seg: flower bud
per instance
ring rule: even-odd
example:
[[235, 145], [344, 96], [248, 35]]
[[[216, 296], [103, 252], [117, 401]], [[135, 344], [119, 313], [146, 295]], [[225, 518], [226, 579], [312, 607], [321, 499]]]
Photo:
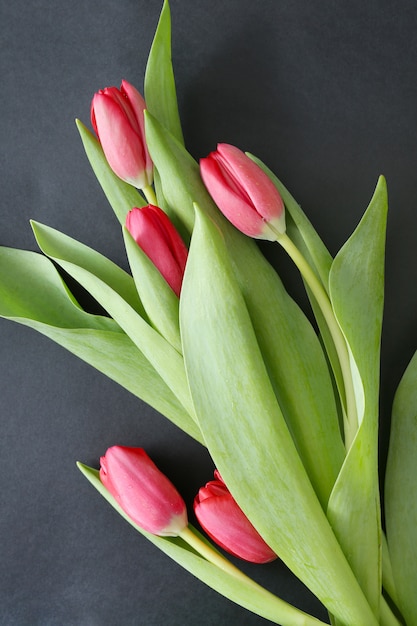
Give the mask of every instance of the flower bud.
[[94, 95], [91, 106], [91, 119], [93, 127], [98, 137], [109, 165], [118, 177], [142, 190], [152, 184], [153, 176], [153, 165], [146, 144], [144, 125], [144, 117], [145, 101], [138, 91], [129, 83], [123, 79], [120, 89], [109, 87], [99, 91]]
[[223, 143], [217, 145], [217, 150], [209, 154], [209, 156], [200, 160], [200, 171], [204, 184], [220, 210], [235, 227], [248, 236], [272, 241], [276, 240], [278, 234], [285, 233], [285, 213], [283, 201], [276, 187], [262, 169], [240, 150], [232, 145]]
[[176, 229], [168, 217], [158, 206], [148, 205], [140, 209], [134, 207], [128, 214], [126, 220], [126, 227], [139, 246], [150, 259], [160, 272], [175, 293], [179, 297], [188, 254], [188, 250]]
[[105, 456], [100, 458], [100, 479], [103, 484], [134, 523], [150, 533], [161, 536], [177, 536], [188, 526], [186, 507], [182, 498], [174, 486], [168, 479], [156, 466], [143, 449], [129, 447], [113, 446], [107, 450]]
[[245, 560], [257, 563], [267, 563], [277, 558], [276, 554], [268, 546], [237, 504], [221, 477], [216, 469], [215, 474], [215, 480], [208, 483], [200, 489], [194, 501], [194, 512], [201, 526], [216, 543], [231, 554]]

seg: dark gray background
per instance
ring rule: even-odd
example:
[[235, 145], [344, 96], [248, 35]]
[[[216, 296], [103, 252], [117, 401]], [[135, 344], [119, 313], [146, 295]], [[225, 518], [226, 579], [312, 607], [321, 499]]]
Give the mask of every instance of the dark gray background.
[[[387, 175], [390, 195], [381, 404], [381, 457], [384, 462], [391, 404], [396, 385], [417, 344], [416, 314], [417, 106], [417, 7], [416, 2], [275, 0], [172, 0], [174, 60], [182, 121], [188, 146], [194, 157], [203, 156], [223, 140], [259, 155], [281, 177], [302, 205], [334, 254], [357, 224], [371, 196], [379, 173]], [[0, 623], [10, 626], [196, 626], [267, 623], [210, 591], [157, 550], [119, 518], [81, 476], [75, 466], [76, 459], [95, 465], [106, 448], [114, 443], [144, 446], [183, 493], [190, 505], [199, 486], [211, 478], [212, 465], [205, 451], [128, 393], [36, 332], [0, 319], [0, 386], [1, 420], [0, 449]], [[146, 60], [161, 5], [160, 0], [73, 0], [69, 2], [0, 0], [1, 85], [0, 245], [36, 249], [27, 220], [34, 217], [100, 250], [123, 267], [127, 266], [117, 222], [87, 164], [73, 121], [76, 116], [89, 124], [89, 105], [94, 91], [125, 78], [141, 89]], [[278, 562], [262, 567], [243, 566], [250, 574], [300, 607], [325, 617], [320, 605]], [[283, 272], [292, 293], [301, 294], [299, 279], [276, 249], [267, 244], [264, 251]]]

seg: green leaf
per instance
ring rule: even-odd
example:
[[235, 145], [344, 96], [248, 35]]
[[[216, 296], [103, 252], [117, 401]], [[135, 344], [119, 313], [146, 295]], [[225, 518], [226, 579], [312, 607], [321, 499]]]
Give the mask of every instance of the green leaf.
[[0, 316], [30, 327], [45, 335], [94, 367], [101, 372], [156, 409], [197, 440], [202, 441], [200, 431], [170, 390], [148, 361], [116, 323], [111, 319], [86, 313], [79, 307], [63, 282], [53, 264], [45, 257], [37, 253], [0, 247]]
[[328, 516], [353, 569], [376, 616], [379, 610], [381, 582], [381, 528], [378, 477], [378, 430], [380, 347], [383, 307], [384, 281], [384, 259], [387, 198], [385, 181], [381, 176], [369, 206], [356, 230], [337, 255], [332, 266], [329, 281], [331, 299], [335, 314], [349, 347], [358, 414], [359, 428], [337, 481], [329, 502]]
[[146, 121], [151, 154], [161, 175], [161, 185], [179, 219], [191, 233], [194, 221], [193, 201], [214, 220], [224, 236], [236, 276], [243, 293], [272, 382], [284, 415], [321, 502], [325, 506], [343, 461], [344, 455], [331, 379], [321, 346], [313, 328], [301, 310], [286, 292], [276, 273], [263, 256], [254, 242], [235, 229], [224, 217], [213, 203], [202, 182], [197, 164], [181, 145], [151, 116], [147, 114]]
[[158, 25], [148, 59], [145, 77], [145, 97], [147, 109], [183, 144], [183, 138], [178, 108], [175, 83], [171, 57], [171, 20], [169, 3], [165, 0], [162, 9]]
[[[272, 622], [284, 626], [312, 626], [324, 623], [312, 617], [274, 596], [270, 602], [271, 594], [248, 578], [243, 577], [236, 578], [208, 561], [195, 551], [180, 537], [174, 538], [161, 537], [149, 534], [138, 526], [129, 518], [110, 494], [104, 487], [100, 480], [98, 471], [81, 463], [77, 463], [78, 468], [87, 479], [117, 512], [140, 533], [171, 558], [200, 580], [227, 598], [254, 613], [259, 615]], [[190, 526], [195, 535], [200, 536], [198, 532]], [[202, 541], [206, 541], [202, 536]]]
[[37, 222], [31, 221], [33, 231], [40, 249], [48, 256], [69, 261], [89, 271], [111, 287], [142, 316], [147, 317], [137, 292], [133, 278], [121, 268], [101, 254], [78, 241], [50, 227]]
[[394, 399], [389, 449], [385, 482], [385, 506], [388, 544], [395, 584], [399, 602], [399, 607], [405, 618], [407, 623], [411, 625], [417, 623], [417, 598], [416, 594], [417, 582], [417, 353], [415, 353], [401, 380]]
[[113, 172], [108, 163], [99, 142], [96, 138], [85, 126], [81, 121], [76, 120], [77, 127], [79, 131], [84, 147], [87, 156], [94, 172], [102, 188], [120, 223], [124, 226], [127, 212], [134, 207], [141, 207], [147, 204], [136, 188], [123, 181], [117, 176]]
[[123, 231], [127, 254], [137, 289], [145, 308], [151, 324], [178, 352], [182, 351], [179, 327], [179, 299], [154, 264], [137, 244], [125, 227]]
[[51, 256], [61, 267], [92, 295], [124, 331], [143, 354], [168, 386], [176, 396], [190, 416], [194, 416], [194, 411], [187, 383], [182, 356], [125, 301], [117, 292], [95, 275], [87, 270], [73, 263], [59, 257]]
[[347, 624], [370, 626], [376, 622], [326, 518], [299, 457], [272, 388], [243, 298], [232, 269], [223, 237], [216, 226], [199, 212], [193, 234], [180, 303], [180, 319], [184, 355], [190, 387], [201, 430], [212, 458], [239, 505], [266, 541], [295, 574], [311, 589], [329, 610]]

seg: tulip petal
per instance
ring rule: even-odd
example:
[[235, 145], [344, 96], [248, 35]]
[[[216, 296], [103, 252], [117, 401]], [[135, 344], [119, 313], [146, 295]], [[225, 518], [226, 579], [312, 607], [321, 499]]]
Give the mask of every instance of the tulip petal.
[[119, 178], [110, 167], [99, 142], [83, 123], [77, 120], [77, 125], [87, 157], [94, 172], [119, 222], [124, 226], [127, 213], [134, 206], [139, 207], [146, 204], [143, 198], [136, 188]]

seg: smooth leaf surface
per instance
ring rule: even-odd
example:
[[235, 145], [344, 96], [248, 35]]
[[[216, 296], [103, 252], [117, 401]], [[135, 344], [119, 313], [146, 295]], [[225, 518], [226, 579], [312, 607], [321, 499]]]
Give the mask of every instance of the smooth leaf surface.
[[396, 590], [399, 600], [399, 607], [409, 625], [417, 623], [417, 453], [417, 353], [415, 353], [400, 383], [395, 396], [393, 406], [389, 449], [385, 482], [385, 506], [388, 544]]
[[202, 441], [201, 434], [193, 421], [148, 361], [116, 323], [111, 319], [86, 313], [75, 302], [52, 263], [42, 255], [33, 252], [4, 248], [0, 248], [0, 316], [30, 327], [51, 339], [104, 374], [153, 407], [196, 439]]
[[84, 268], [99, 278], [113, 289], [141, 315], [146, 318], [144, 309], [137, 292], [133, 278], [121, 268], [98, 252], [76, 240], [48, 226], [32, 221], [31, 225], [37, 242], [40, 248], [47, 256], [68, 261]]
[[79, 131], [87, 157], [94, 172], [101, 186], [121, 225], [124, 225], [128, 211], [134, 207], [141, 207], [146, 205], [147, 203], [136, 188], [121, 180], [111, 169], [104, 155], [103, 151], [99, 142], [96, 138], [86, 127], [81, 121], [76, 120], [77, 127]]
[[154, 264], [133, 239], [128, 231], [124, 227], [123, 232], [127, 254], [137, 290], [144, 305], [148, 317], [152, 325], [179, 353], [182, 349], [179, 328], [179, 299]]
[[225, 237], [230, 258], [252, 320], [268, 371], [285, 417], [321, 502], [325, 506], [344, 457], [336, 408], [331, 380], [320, 343], [311, 325], [301, 310], [286, 292], [276, 273], [263, 256], [254, 242], [235, 229], [218, 210], [209, 196], [201, 179], [198, 166], [194, 160], [186, 151], [149, 113], [146, 120], [150, 152], [160, 174], [164, 193], [170, 200], [172, 210], [176, 212], [179, 221], [191, 232], [194, 224], [193, 200], [197, 203], [203, 212], [213, 218]]
[[317, 596], [330, 611], [348, 624], [368, 626], [376, 622], [338, 544], [316, 496], [294, 445], [272, 388], [243, 298], [229, 261], [223, 237], [212, 222], [200, 214], [194, 230], [180, 304], [180, 318], [184, 355], [190, 387], [200, 426], [208, 448], [218, 469], [240, 506], [266, 541], [291, 569]]
[[[148, 533], [135, 524], [124, 512], [116, 501], [104, 487], [100, 480], [98, 471], [78, 462], [79, 469], [88, 480], [117, 512], [140, 533], [171, 558], [200, 580], [222, 595], [250, 611], [263, 617], [273, 623], [285, 626], [311, 626], [318, 625], [323, 623], [283, 601], [278, 598], [274, 599], [274, 603], [269, 602], [268, 593], [263, 588], [254, 585], [250, 579], [246, 581], [241, 578], [237, 579], [214, 565], [201, 556], [180, 538], [168, 538], [155, 536]], [[194, 528], [194, 533], [199, 534]]]
[[143, 354], [176, 396], [190, 416], [194, 416], [194, 411], [189, 392], [182, 356], [154, 329], [114, 290], [92, 273], [72, 263], [57, 257], [51, 257], [71, 276], [85, 288], [110, 315], [124, 331]]
[[351, 364], [356, 394], [359, 428], [340, 474], [329, 502], [328, 516], [353, 569], [376, 615], [379, 611], [381, 580], [381, 529], [378, 476], [378, 435], [380, 344], [383, 311], [385, 234], [387, 210], [387, 198], [385, 180], [381, 178], [368, 208], [359, 225], [334, 260], [329, 278], [330, 294], [336, 317], [344, 334], [351, 353]]
[[183, 144], [183, 138], [177, 103], [176, 90], [171, 57], [171, 19], [169, 3], [165, 0], [149, 55], [145, 75], [145, 99], [147, 108], [172, 134], [179, 141]]

